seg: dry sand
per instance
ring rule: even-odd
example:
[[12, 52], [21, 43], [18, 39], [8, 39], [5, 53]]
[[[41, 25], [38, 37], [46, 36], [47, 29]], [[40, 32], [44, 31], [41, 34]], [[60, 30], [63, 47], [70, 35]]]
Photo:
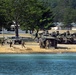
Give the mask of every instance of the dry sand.
[[[71, 53], [69, 52], [75, 53], [76, 51], [76, 44], [58, 44], [58, 49], [51, 48], [47, 49], [40, 48], [38, 44], [39, 43], [31, 42], [26, 42], [26, 46], [25, 44], [26, 48], [22, 48], [21, 45], [12, 45], [14, 46], [10, 48], [9, 45], [7, 45], [1, 46], [0, 44], [0, 53]], [[20, 36], [25, 37], [33, 37], [29, 34], [20, 34]], [[13, 34], [5, 34], [3, 35], [7, 37], [12, 36], [16, 36]], [[62, 30], [59, 32], [63, 33], [61, 32], [65, 32], [65, 30], [63, 31]], [[3, 37], [2, 33], [1, 35], [0, 33], [0, 37]], [[71, 33], [74, 32], [76, 31], [71, 31]], [[51, 32], [52, 32], [52, 30], [48, 31]]]
[[21, 45], [12, 45], [14, 46], [10, 48], [9, 45], [0, 46], [0, 53], [26, 53], [24, 54], [29, 53], [75, 53], [76, 51], [76, 45], [74, 44], [75, 45], [67, 44], [58, 44], [58, 49], [51, 48], [47, 49], [40, 48], [38, 43], [33, 43], [29, 42], [28, 44], [27, 42], [25, 46], [27, 47], [23, 48], [22, 47]]

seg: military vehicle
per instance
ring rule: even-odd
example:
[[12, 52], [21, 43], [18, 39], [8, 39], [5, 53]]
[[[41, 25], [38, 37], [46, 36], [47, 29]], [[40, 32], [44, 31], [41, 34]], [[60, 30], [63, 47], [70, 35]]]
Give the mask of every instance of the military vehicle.
[[42, 35], [39, 39], [39, 42], [40, 48], [51, 48], [49, 47], [57, 48], [57, 39], [56, 38], [51, 36], [52, 35], [47, 34], [46, 35]]
[[48, 48], [52, 47], [57, 48], [57, 44], [76, 44], [76, 33], [71, 33], [68, 31], [63, 33], [59, 33], [57, 30], [57, 32], [53, 32], [48, 34], [41, 34], [40, 37], [39, 42], [40, 48]]
[[74, 41], [72, 36], [70, 35], [65, 35], [65, 33], [62, 33], [64, 34], [59, 34], [61, 35], [57, 36], [58, 42], [60, 44], [72, 44], [73, 42]]
[[75, 41], [75, 34], [69, 34], [63, 33], [57, 36], [58, 42], [60, 44], [73, 44]]
[[13, 44], [21, 44], [22, 38], [20, 37], [16, 38], [18, 37], [7, 37], [6, 42], [8, 44], [9, 44], [11, 40]]
[[72, 33], [71, 35], [73, 39], [73, 42], [72, 40], [73, 44], [76, 44], [76, 33]]

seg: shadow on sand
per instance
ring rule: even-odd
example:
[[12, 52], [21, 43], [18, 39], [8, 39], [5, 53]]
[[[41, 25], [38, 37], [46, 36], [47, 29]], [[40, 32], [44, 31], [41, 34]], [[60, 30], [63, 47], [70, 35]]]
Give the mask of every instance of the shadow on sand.
[[14, 47], [13, 45], [13, 49], [16, 50], [21, 50], [19, 51], [28, 50], [32, 50], [32, 48], [26, 47], [28, 48], [24, 47], [26, 48], [21, 48], [21, 49], [17, 47]]
[[72, 48], [64, 47], [57, 47], [57, 49], [70, 49]]

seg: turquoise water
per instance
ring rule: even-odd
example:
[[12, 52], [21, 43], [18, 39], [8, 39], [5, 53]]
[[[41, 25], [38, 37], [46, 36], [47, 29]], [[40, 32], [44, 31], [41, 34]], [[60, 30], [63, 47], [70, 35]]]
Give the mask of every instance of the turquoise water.
[[72, 53], [74, 54], [0, 54], [0, 75], [76, 75], [76, 53]]

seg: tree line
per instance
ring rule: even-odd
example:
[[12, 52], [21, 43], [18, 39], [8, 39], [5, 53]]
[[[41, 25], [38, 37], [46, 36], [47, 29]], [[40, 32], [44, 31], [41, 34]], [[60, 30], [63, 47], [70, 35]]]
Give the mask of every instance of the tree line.
[[3, 27], [7, 29], [10, 29], [10, 27], [13, 23], [14, 21], [16, 25], [15, 27], [16, 29], [16, 33], [18, 33], [18, 32], [17, 28], [18, 30], [18, 25], [20, 25], [21, 29], [26, 30], [35, 30], [36, 28], [37, 31], [41, 29], [47, 29], [52, 26], [53, 20], [54, 17], [52, 12], [50, 8], [49, 7], [45, 7], [43, 6], [43, 2], [36, 0], [0, 0], [0, 28]]
[[63, 1], [59, 0], [0, 0], [0, 30], [3, 27], [9, 30], [10, 29], [10, 25], [14, 24], [13, 23], [13, 21], [15, 21], [16, 27], [16, 33], [18, 33], [18, 29], [17, 31], [18, 25], [20, 25], [20, 28], [23, 30], [32, 30], [32, 31], [36, 29], [37, 31], [43, 29], [48, 29], [53, 26], [54, 26], [53, 23], [54, 22], [63, 22], [64, 24], [64, 26], [69, 27], [71, 27], [71, 24], [69, 23], [76, 22], [76, 0], [61, 0]]
[[45, 3], [43, 4], [46, 4], [49, 8], [50, 6], [50, 8], [53, 12], [54, 18], [54, 22], [63, 22], [64, 23], [64, 27], [68, 27], [72, 26], [71, 23], [74, 22], [76, 23], [76, 0], [42, 0], [41, 1]]

